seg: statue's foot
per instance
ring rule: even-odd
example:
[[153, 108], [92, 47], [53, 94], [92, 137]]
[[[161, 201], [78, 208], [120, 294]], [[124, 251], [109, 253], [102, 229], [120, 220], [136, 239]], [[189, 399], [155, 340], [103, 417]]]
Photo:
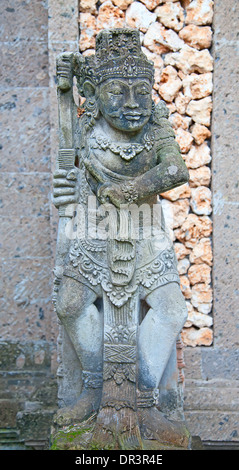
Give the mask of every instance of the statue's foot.
[[156, 441], [159, 443], [180, 448], [189, 449], [190, 439], [189, 433], [184, 424], [168, 420], [156, 407], [157, 406], [153, 406], [149, 408], [142, 408], [138, 410], [138, 414], [139, 418], [140, 428], [142, 439]]
[[80, 423], [86, 420], [95, 413], [99, 410], [100, 403], [101, 399], [101, 389], [85, 389], [81, 394], [79, 399], [75, 405], [62, 408], [58, 410], [54, 418], [55, 425], [62, 426], [67, 426], [73, 424]]
[[120, 450], [133, 450], [142, 449], [142, 444], [137, 413], [129, 408], [121, 408], [119, 411], [112, 407], [103, 407], [100, 411], [97, 417], [96, 423], [91, 441], [91, 445], [90, 448], [95, 449], [102, 449], [109, 450], [113, 449]]

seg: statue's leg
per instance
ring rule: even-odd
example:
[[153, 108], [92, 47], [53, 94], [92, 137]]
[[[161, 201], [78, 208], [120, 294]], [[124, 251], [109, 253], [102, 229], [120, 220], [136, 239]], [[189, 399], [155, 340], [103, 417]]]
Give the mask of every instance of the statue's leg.
[[147, 304], [150, 308], [139, 327], [139, 384], [140, 388], [158, 388], [161, 379], [170, 357], [177, 338], [187, 318], [187, 309], [185, 300], [178, 284], [174, 282], [162, 286], [156, 289], [146, 297]]
[[163, 442], [167, 442], [177, 446], [187, 447], [188, 443], [188, 433], [183, 425], [169, 421], [156, 407], [154, 403], [155, 392], [157, 392], [162, 377], [172, 355], [179, 334], [187, 318], [187, 309], [185, 301], [179, 285], [176, 282], [161, 286], [148, 295], [146, 299], [147, 303], [150, 308], [139, 327], [139, 377], [138, 381], [139, 393], [139, 413], [142, 433], [145, 438], [151, 439]]
[[78, 401], [74, 406], [59, 410], [57, 420], [58, 424], [70, 424], [71, 422], [82, 421], [98, 410], [100, 404], [102, 384], [103, 350], [103, 316], [94, 303], [97, 298], [97, 294], [85, 285], [69, 277], [64, 276], [60, 285], [56, 302], [56, 309], [58, 316], [65, 328], [72, 342], [81, 364], [83, 384], [82, 391]]

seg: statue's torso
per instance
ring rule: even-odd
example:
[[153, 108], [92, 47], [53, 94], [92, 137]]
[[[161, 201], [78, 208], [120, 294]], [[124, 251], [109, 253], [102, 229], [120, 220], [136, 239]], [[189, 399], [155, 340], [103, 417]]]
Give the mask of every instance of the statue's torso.
[[[114, 303], [125, 301], [137, 287], [141, 287], [144, 291], [149, 292], [161, 285], [172, 281], [179, 282], [176, 264], [176, 260], [170, 237], [164, 223], [160, 200], [155, 195], [144, 201], [146, 216], [142, 223], [148, 225], [153, 222], [155, 231], [145, 237], [145, 231], [139, 230], [139, 236], [134, 240], [109, 239], [105, 240], [97, 238], [93, 239], [88, 237], [74, 240], [69, 254], [69, 260], [65, 271], [67, 275], [84, 283], [86, 282], [99, 293], [99, 289], [103, 287]], [[137, 143], [134, 150], [134, 142], [129, 143], [129, 153], [127, 153], [127, 144], [114, 148], [117, 144], [109, 139], [95, 126], [88, 134], [87, 142], [81, 150], [88, 153], [88, 158], [100, 165], [100, 169], [104, 175], [106, 183], [118, 183], [130, 181], [136, 176], [144, 173], [158, 164], [157, 147], [160, 139], [155, 138], [155, 127], [149, 125], [145, 132], [146, 138]], [[86, 219], [89, 196], [94, 196], [93, 184], [89, 184], [89, 174], [86, 179], [86, 174], [83, 162], [85, 155], [81, 154], [82, 158], [79, 168], [80, 204], [86, 208]], [[118, 271], [119, 266], [126, 275], [115, 277], [114, 270]], [[126, 253], [130, 255], [126, 261], [122, 260]], [[115, 291], [114, 282], [117, 277], [118, 286]], [[131, 151], [136, 152], [132, 158]], [[95, 197], [97, 207], [99, 203]], [[147, 208], [150, 212], [148, 217]], [[120, 295], [115, 295], [116, 291]]]
[[127, 142], [113, 141], [103, 133], [101, 128], [96, 126], [92, 132], [89, 141], [90, 149], [95, 158], [99, 161], [104, 168], [113, 172], [119, 177], [133, 178], [146, 172], [157, 165], [156, 144], [154, 128], [148, 124], [142, 135], [142, 139], [136, 139], [133, 137]]

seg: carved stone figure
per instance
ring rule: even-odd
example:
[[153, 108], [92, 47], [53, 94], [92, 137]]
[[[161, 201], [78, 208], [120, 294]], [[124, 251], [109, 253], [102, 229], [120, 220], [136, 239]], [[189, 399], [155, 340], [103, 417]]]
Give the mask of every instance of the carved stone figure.
[[[187, 309], [180, 287], [176, 260], [171, 240], [166, 228], [158, 194], [188, 182], [188, 173], [169, 121], [167, 107], [162, 100], [156, 106], [152, 99], [154, 72], [153, 65], [141, 51], [138, 30], [125, 28], [101, 31], [96, 37], [96, 54], [84, 58], [78, 53], [62, 53], [57, 62], [60, 144], [58, 167], [54, 175], [54, 203], [60, 214], [56, 260], [54, 301], [56, 312], [73, 345], [81, 366], [82, 389], [73, 402], [60, 408], [55, 419], [56, 427], [79, 423], [90, 423], [92, 427], [82, 438], [79, 448], [118, 449], [156, 449], [165, 444], [187, 449], [191, 442], [184, 422], [182, 398], [183, 364], [180, 332], [187, 318]], [[78, 110], [73, 98], [73, 77], [76, 77], [79, 95], [85, 100]]]

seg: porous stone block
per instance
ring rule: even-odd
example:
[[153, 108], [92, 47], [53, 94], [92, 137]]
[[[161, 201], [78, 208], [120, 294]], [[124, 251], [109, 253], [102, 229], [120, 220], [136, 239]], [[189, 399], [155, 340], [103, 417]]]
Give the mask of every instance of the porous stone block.
[[7, 399], [0, 399], [0, 407], [1, 425], [0, 423], [1, 428], [11, 428], [16, 427], [16, 415], [19, 409], [19, 406], [14, 399], [10, 400], [11, 399], [5, 400]]
[[0, 166], [1, 171], [14, 172], [32, 171], [39, 172], [43, 171], [46, 172], [50, 170], [50, 154], [49, 123], [49, 101], [48, 90], [43, 88], [39, 89], [18, 88], [14, 88], [5, 90], [1, 92], [1, 121], [0, 136], [1, 152], [2, 154]]
[[207, 166], [203, 166], [196, 169], [190, 169], [189, 172], [189, 179], [190, 185], [193, 189], [193, 187], [204, 186], [208, 187], [210, 185], [211, 177], [211, 171], [209, 167]]
[[199, 328], [199, 329], [192, 326], [193, 327], [186, 328], [183, 330], [181, 334], [183, 343], [188, 346], [196, 347], [197, 346], [209, 346], [212, 344], [213, 336], [212, 338], [213, 333], [211, 329], [212, 328], [205, 327]]
[[162, 23], [165, 27], [170, 28], [178, 32], [183, 27], [184, 21], [184, 11], [180, 3], [181, 2], [172, 3], [174, 2], [168, 2], [156, 8], [155, 12], [157, 15], [158, 20]]
[[50, 0], [48, 8], [48, 28], [50, 33], [49, 36], [49, 42], [59, 41], [68, 43], [77, 41], [78, 35], [77, 14], [78, 16], [78, 4], [77, 0], [71, 0], [66, 2], [63, 0], [51, 1]]
[[206, 97], [198, 100], [191, 100], [188, 105], [186, 111], [187, 114], [192, 117], [193, 121], [197, 123], [202, 125], [209, 126], [211, 121], [212, 102], [212, 98], [209, 96]]
[[165, 56], [165, 64], [175, 66], [185, 74], [194, 72], [201, 73], [211, 72], [213, 69], [213, 58], [210, 53], [207, 49], [199, 51], [185, 44], [184, 44], [180, 51], [171, 53]]
[[133, 2], [129, 7], [126, 12], [126, 24], [130, 27], [136, 28], [145, 33], [148, 29], [150, 24], [155, 22], [156, 20], [156, 14], [151, 12], [141, 3], [137, 2]]
[[199, 411], [185, 411], [185, 418], [188, 424], [189, 429], [192, 435], [196, 436], [200, 435], [201, 439], [205, 441], [218, 441], [224, 442], [229, 441], [229, 442], [238, 440], [238, 413], [216, 411], [206, 412], [207, 419], [205, 419], [205, 412]]
[[29, 441], [36, 440], [45, 440], [47, 444], [49, 440], [50, 430], [54, 413], [54, 411], [42, 410], [40, 411], [31, 412], [23, 411], [19, 411], [17, 415], [17, 426], [21, 434], [21, 438], [26, 441], [31, 440]]
[[2, 303], [1, 313], [2, 331], [2, 337], [7, 340], [12, 339], [16, 339], [20, 337], [24, 340], [28, 340], [33, 337], [41, 339], [53, 339], [51, 327], [51, 317], [53, 309], [51, 300], [52, 284], [51, 274], [52, 270], [49, 260], [35, 259], [24, 259], [24, 266], [22, 258], [6, 260], [2, 262], [2, 287], [1, 291]]
[[45, 258], [46, 263], [46, 258], [50, 259], [52, 255], [49, 216], [29, 217], [9, 217], [7, 216], [1, 219], [2, 240], [1, 238], [0, 252], [2, 259], [15, 258], [25, 258], [30, 257]]
[[190, 46], [195, 48], [199, 50], [203, 49], [210, 48], [212, 41], [212, 31], [211, 27], [207, 26], [203, 27], [204, 26], [197, 26], [193, 24], [189, 24], [179, 31], [179, 37], [184, 40], [184, 42]]
[[1, 13], [2, 25], [0, 35], [0, 41], [15, 41], [28, 38], [35, 41], [38, 40], [43, 41], [47, 41], [48, 29], [47, 31], [48, 13], [46, 2], [42, 1], [32, 2], [25, 2], [21, 0], [2, 0], [0, 8]]
[[1, 194], [2, 196], [0, 210], [0, 216], [5, 216], [9, 211], [11, 206], [11, 217], [22, 215], [27, 217], [31, 216], [35, 217], [44, 216], [49, 216], [49, 201], [51, 186], [51, 178], [49, 174], [45, 173], [38, 173], [34, 174], [32, 173], [24, 174], [24, 181], [23, 178], [23, 174], [19, 173], [4, 173], [1, 182]]
[[119, 28], [124, 26], [125, 22], [125, 13], [118, 7], [114, 5], [113, 4], [110, 0], [108, 0], [102, 4], [99, 9], [96, 24], [97, 32], [101, 31], [102, 29], [111, 28]]
[[193, 0], [186, 8], [186, 14], [187, 12], [186, 18], [185, 20], [186, 24], [207, 25], [212, 23], [213, 15], [213, 6], [214, 2], [211, 0]]
[[[26, 39], [21, 39], [17, 41], [8, 43], [2, 42], [0, 55], [1, 63], [1, 68], [0, 83], [1, 87], [40, 87], [48, 86], [48, 46], [47, 42], [37, 41], [30, 41]], [[8, 60], [10, 56], [12, 60]]]

